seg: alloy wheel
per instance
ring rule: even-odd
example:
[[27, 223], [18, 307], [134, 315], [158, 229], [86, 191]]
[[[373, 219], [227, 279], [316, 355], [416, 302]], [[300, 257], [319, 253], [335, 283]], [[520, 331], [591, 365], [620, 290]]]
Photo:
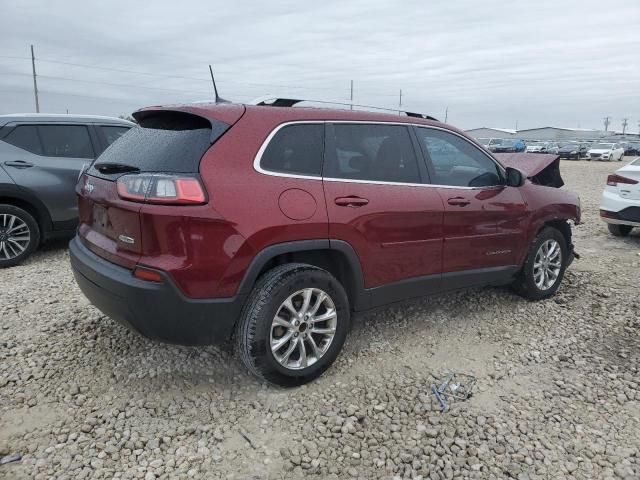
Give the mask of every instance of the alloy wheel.
[[22, 254], [28, 247], [31, 240], [31, 233], [27, 223], [17, 216], [10, 214], [0, 214], [0, 260], [10, 260], [15, 258]]
[[555, 284], [559, 276], [562, 266], [562, 251], [559, 243], [553, 239], [549, 239], [543, 242], [536, 253], [533, 268], [534, 281], [537, 287], [541, 290], [548, 290]]
[[276, 361], [282, 366], [291, 370], [300, 370], [312, 365], [318, 361], [328, 350], [336, 334], [337, 320], [337, 313], [335, 305], [330, 296], [321, 289], [313, 288], [305, 288], [294, 293], [287, 298], [278, 309], [273, 319], [270, 331], [270, 344], [272, 353]]

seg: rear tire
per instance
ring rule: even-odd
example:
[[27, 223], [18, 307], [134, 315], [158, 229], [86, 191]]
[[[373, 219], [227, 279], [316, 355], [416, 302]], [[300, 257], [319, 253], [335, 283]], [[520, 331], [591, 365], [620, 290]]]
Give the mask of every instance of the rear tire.
[[328, 369], [337, 357], [346, 338], [350, 322], [350, 311], [348, 299], [343, 287], [329, 272], [306, 264], [286, 264], [275, 268], [266, 273], [255, 286], [246, 303], [237, 326], [235, 340], [236, 349], [241, 360], [252, 374], [271, 383], [285, 387], [299, 386], [315, 379]]
[[611, 224], [607, 224], [609, 232], [613, 235], [616, 236], [621, 237], [628, 236], [633, 228], [632, 226], [627, 225]]
[[40, 242], [40, 230], [37, 223], [31, 214], [20, 208], [12, 205], [4, 204], [0, 204], [0, 268], [5, 268], [17, 265], [30, 256], [37, 248]]
[[562, 281], [567, 264], [568, 250], [566, 239], [560, 231], [551, 227], [545, 227], [538, 234], [530, 246], [524, 265], [514, 281], [512, 285], [513, 290], [521, 296], [529, 300], [540, 300], [553, 296], [557, 291]]

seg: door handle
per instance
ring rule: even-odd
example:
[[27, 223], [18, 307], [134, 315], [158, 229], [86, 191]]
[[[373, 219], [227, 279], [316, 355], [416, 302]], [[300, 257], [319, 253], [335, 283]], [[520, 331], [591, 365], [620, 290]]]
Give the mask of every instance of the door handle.
[[20, 160], [15, 160], [17, 161], [6, 161], [4, 164], [7, 166], [23, 169], [24, 168], [29, 168], [35, 166], [31, 163]]
[[449, 205], [456, 206], [466, 206], [470, 204], [471, 203], [468, 199], [461, 197], [452, 197], [454, 198], [449, 198], [447, 202]]
[[363, 198], [355, 196], [348, 196], [346, 197], [339, 197], [334, 200], [335, 204], [339, 206], [360, 207], [368, 204], [369, 203], [368, 199]]

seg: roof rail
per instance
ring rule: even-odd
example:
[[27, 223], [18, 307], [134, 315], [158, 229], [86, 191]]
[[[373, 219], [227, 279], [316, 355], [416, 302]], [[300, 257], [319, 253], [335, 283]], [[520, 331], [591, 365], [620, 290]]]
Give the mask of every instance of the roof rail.
[[336, 105], [353, 107], [366, 108], [402, 114], [410, 117], [426, 119], [427, 120], [438, 121], [437, 119], [431, 116], [424, 114], [406, 111], [398, 109], [394, 109], [365, 105], [356, 104], [351, 102], [341, 102], [307, 99], [284, 98], [269, 96], [264, 96], [253, 100], [248, 104], [259, 106], [290, 107], [302, 102], [310, 102], [331, 105]]

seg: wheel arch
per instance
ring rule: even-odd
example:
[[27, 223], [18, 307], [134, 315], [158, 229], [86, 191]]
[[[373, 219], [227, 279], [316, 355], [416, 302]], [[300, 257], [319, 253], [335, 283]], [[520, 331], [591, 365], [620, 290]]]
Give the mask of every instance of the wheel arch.
[[345, 288], [352, 310], [360, 310], [366, 308], [366, 298], [360, 261], [352, 247], [346, 242], [340, 240], [316, 239], [287, 242], [269, 246], [259, 252], [254, 258], [248, 268], [238, 290], [238, 294], [248, 294], [261, 276], [266, 272], [279, 265], [290, 263], [305, 263], [325, 270], [332, 274]]
[[528, 240], [519, 258], [518, 263], [522, 268], [526, 260], [529, 247], [544, 228], [551, 227], [559, 231], [565, 239], [567, 248], [573, 251], [572, 236], [572, 231], [569, 222], [572, 221], [577, 221], [576, 218], [566, 217], [558, 217], [554, 216], [540, 220], [531, 225], [528, 235]]
[[5, 185], [0, 187], [0, 204], [8, 204], [23, 209], [32, 215], [36, 221], [40, 230], [41, 241], [45, 240], [47, 235], [52, 229], [52, 222], [48, 211], [45, 205], [35, 196], [14, 185]]
[[565, 239], [567, 248], [570, 249], [572, 244], [572, 232], [571, 227], [568, 223], [570, 219], [553, 219], [545, 221], [545, 222], [536, 233], [536, 236], [543, 229], [547, 227], [551, 227], [557, 230], [562, 234]]

